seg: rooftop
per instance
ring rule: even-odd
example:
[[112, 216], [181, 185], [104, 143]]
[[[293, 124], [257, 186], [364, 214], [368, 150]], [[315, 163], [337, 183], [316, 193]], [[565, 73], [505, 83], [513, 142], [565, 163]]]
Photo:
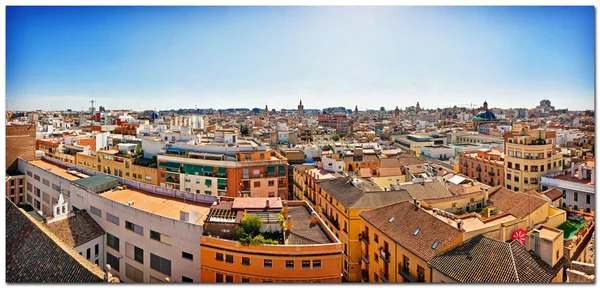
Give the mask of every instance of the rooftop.
[[73, 248], [79, 246], [105, 234], [105, 232], [85, 210], [80, 210], [75, 212], [73, 217], [69, 217], [65, 219], [46, 224], [45, 224], [48, 229], [64, 242]]
[[210, 205], [200, 203], [191, 201], [185, 201], [181, 199], [167, 196], [159, 195], [129, 187], [122, 190], [115, 190], [99, 194], [104, 197], [126, 205], [129, 201], [134, 201], [132, 207], [151, 213], [176, 220], [180, 220], [180, 212], [187, 212], [194, 211], [202, 215], [195, 224], [202, 225], [210, 209]]
[[79, 283], [102, 282], [104, 273], [99, 267], [88, 261], [52, 234], [41, 224], [35, 222], [23, 211], [17, 207], [6, 198], [6, 282], [46, 283]]
[[85, 177], [76, 176], [79, 174], [75, 174], [69, 173], [67, 169], [63, 167], [53, 163], [43, 160], [31, 160], [33, 161], [29, 161], [29, 163], [40, 168], [45, 169], [52, 172], [52, 173], [71, 181], [78, 180], [83, 178]]
[[109, 175], [103, 174], [99, 174], [92, 176], [72, 181], [72, 182], [81, 186], [85, 188], [89, 188], [105, 184], [110, 182], [119, 181], [119, 179], [115, 177]]
[[411, 197], [418, 200], [425, 199], [433, 199], [449, 197], [455, 196], [449, 190], [445, 188], [444, 184], [439, 181], [432, 181], [430, 182], [415, 183], [405, 184], [401, 184], [401, 189], [407, 190]]
[[515, 192], [502, 187], [496, 187], [496, 191], [490, 192], [489, 201], [491, 205], [497, 208], [504, 213], [510, 214], [520, 219], [532, 213], [541, 206], [548, 203], [540, 196], [536, 196], [523, 192]]
[[290, 205], [288, 208], [288, 213], [291, 217], [292, 223], [292, 230], [287, 235], [287, 245], [307, 245], [322, 244], [335, 243], [334, 239], [330, 239], [324, 229], [319, 223], [315, 224], [311, 224], [311, 212], [307, 206], [307, 204], [303, 205]]
[[437, 255], [429, 264], [434, 268], [460, 283], [537, 283], [550, 282], [562, 268], [566, 260], [564, 257], [553, 267], [531, 255], [519, 241], [504, 242], [479, 235], [466, 241], [454, 248]]

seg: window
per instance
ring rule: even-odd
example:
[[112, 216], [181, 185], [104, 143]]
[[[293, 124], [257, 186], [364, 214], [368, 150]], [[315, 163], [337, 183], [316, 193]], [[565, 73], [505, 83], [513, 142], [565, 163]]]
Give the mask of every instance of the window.
[[313, 260], [313, 268], [321, 268], [321, 260]]
[[119, 238], [111, 234], [107, 233], [106, 232], [107, 238], [107, 245], [117, 251], [119, 251]]
[[511, 190], [512, 188], [513, 187], [509, 184], [506, 185], [507, 189]]
[[194, 281], [190, 278], [183, 276], [182, 277], [182, 282], [192, 282]]
[[191, 193], [191, 189], [189, 188], [185, 188], [185, 191], [189, 193], [190, 191]]
[[26, 187], [27, 185], [27, 191], [32, 192], [32, 187], [33, 187], [31, 183], [27, 183]]
[[34, 178], [35, 180], [40, 181], [40, 176], [39, 176], [36, 174], [34, 174]]
[[271, 187], [275, 186], [274, 185], [274, 181], [273, 180], [269, 180], [268, 182], [268, 186]]
[[224, 261], [224, 258], [222, 253], [218, 253], [218, 251], [215, 255], [215, 260], [220, 261]]
[[508, 162], [508, 168], [512, 169], [512, 162]]
[[508, 180], [512, 180], [512, 174], [507, 173], [506, 176]]
[[99, 255], [99, 244], [96, 244], [95, 247], [95, 256], [98, 257]]
[[242, 278], [242, 283], [249, 283], [250, 281], [250, 279], [248, 278]]
[[144, 263], [144, 253], [143, 249], [126, 242], [126, 249], [125, 253], [128, 258], [133, 259], [138, 262], [142, 264]]
[[93, 206], [90, 206], [90, 212], [95, 215], [99, 217], [102, 217], [102, 211], [99, 209]]
[[378, 234], [374, 233], [374, 239], [375, 243], [378, 243]]
[[35, 187], [34, 190], [35, 190], [35, 194], [37, 197], [41, 197], [41, 190], [39, 188]]
[[590, 204], [591, 202], [591, 195], [587, 194], [586, 197], [586, 204]]
[[286, 269], [294, 269], [294, 260], [286, 260]]
[[126, 277], [135, 282], [141, 283], [144, 282], [143, 275], [143, 271], [138, 269], [127, 263], [126, 264]]
[[514, 191], [517, 192], [519, 191], [519, 187], [514, 187]]
[[171, 261], [151, 253], [151, 259], [150, 265], [151, 269], [152, 269], [168, 276], [171, 276]]
[[514, 180], [515, 182], [519, 182], [519, 180], [520, 180], [518, 176], [515, 175]]
[[559, 256], [559, 250], [557, 250], [556, 253], [556, 257], [558, 260]]
[[310, 269], [310, 260], [302, 260], [302, 269]]
[[109, 264], [110, 265], [112, 269], [118, 272], [120, 268], [119, 267], [119, 263], [120, 259], [107, 252], [107, 258], [106, 256], [107, 264]]
[[425, 275], [424, 268], [418, 265], [417, 266], [417, 282], [425, 282]]
[[242, 257], [242, 265], [246, 266], [250, 266], [250, 258], [248, 257]]
[[128, 221], [126, 221], [126, 229], [127, 229], [136, 233], [140, 235], [143, 235], [143, 227], [140, 226], [135, 224]]
[[256, 187], [260, 187], [260, 182], [259, 181], [255, 181], [254, 184], [255, 189]]
[[233, 255], [224, 255], [226, 256], [225, 258], [225, 262], [228, 263], [234, 263], [234, 259]]
[[573, 196], [574, 194], [574, 201], [578, 201], [578, 193], [576, 192], [574, 192]]
[[107, 212], [106, 215], [106, 217], [107, 221], [108, 221], [117, 225], [119, 225], [119, 219], [118, 217], [111, 214]]
[[89, 261], [91, 258], [91, 248], [87, 248], [86, 253], [86, 257]]
[[413, 236], [415, 236], [420, 232], [421, 228], [416, 228], [415, 233], [414, 231]]
[[379, 259], [378, 254], [377, 252], [372, 253], [374, 254], [374, 259], [375, 263], [379, 263]]
[[216, 282], [220, 283], [223, 282], [223, 274], [217, 273], [216, 274]]
[[403, 271], [408, 273], [410, 265], [409, 258], [405, 256], [403, 256], [403, 265], [402, 269]]
[[150, 238], [154, 240], [156, 240], [168, 245], [171, 245], [171, 240], [170, 236], [154, 231], [150, 230]]
[[28, 176], [32, 177], [32, 172], [30, 171], [28, 171], [26, 172]]
[[540, 172], [544, 172], [544, 165], [540, 165]]
[[562, 190], [563, 194], [563, 199], [566, 199], [566, 190]]
[[272, 260], [266, 260], [265, 258], [264, 263], [264, 268], [272, 268]]
[[193, 255], [189, 253], [185, 252], [182, 251], [182, 258], [193, 261]]
[[231, 283], [233, 282], [233, 275], [226, 275], [226, 282]]
[[185, 182], [190, 183], [191, 181], [191, 179], [186, 177], [185, 180]]
[[52, 186], [53, 190], [60, 192], [60, 186], [57, 185], [53, 183]]

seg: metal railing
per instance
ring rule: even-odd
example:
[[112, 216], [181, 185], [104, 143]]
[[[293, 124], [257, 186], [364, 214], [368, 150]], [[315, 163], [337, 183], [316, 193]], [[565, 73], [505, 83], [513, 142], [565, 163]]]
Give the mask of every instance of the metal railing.
[[382, 268], [378, 271], [380, 272], [379, 276], [383, 283], [384, 282], [389, 282], [389, 272], [386, 272], [384, 268]]

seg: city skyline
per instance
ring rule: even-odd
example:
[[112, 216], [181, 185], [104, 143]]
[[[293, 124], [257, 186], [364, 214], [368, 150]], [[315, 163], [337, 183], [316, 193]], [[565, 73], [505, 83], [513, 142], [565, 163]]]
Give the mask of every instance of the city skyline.
[[7, 110], [87, 110], [93, 97], [97, 104], [108, 109], [159, 110], [202, 108], [224, 109], [235, 107], [282, 109], [294, 108], [302, 98], [306, 110], [342, 106], [352, 110], [356, 104], [360, 110], [414, 106], [418, 101], [424, 108], [479, 107], [486, 99], [492, 108], [533, 108], [543, 99], [549, 99], [556, 108], [588, 111], [594, 103], [594, 7], [584, 7], [7, 7]]

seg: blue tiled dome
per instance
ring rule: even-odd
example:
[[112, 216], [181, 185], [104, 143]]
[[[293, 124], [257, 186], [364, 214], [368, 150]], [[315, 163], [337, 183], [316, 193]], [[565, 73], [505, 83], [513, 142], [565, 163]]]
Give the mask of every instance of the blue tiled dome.
[[157, 112], [153, 112], [151, 115], [151, 119], [154, 120], [160, 118], [160, 116]]
[[495, 115], [490, 111], [489, 110], [486, 110], [478, 112], [474, 118], [485, 120], [495, 120], [497, 119]]

